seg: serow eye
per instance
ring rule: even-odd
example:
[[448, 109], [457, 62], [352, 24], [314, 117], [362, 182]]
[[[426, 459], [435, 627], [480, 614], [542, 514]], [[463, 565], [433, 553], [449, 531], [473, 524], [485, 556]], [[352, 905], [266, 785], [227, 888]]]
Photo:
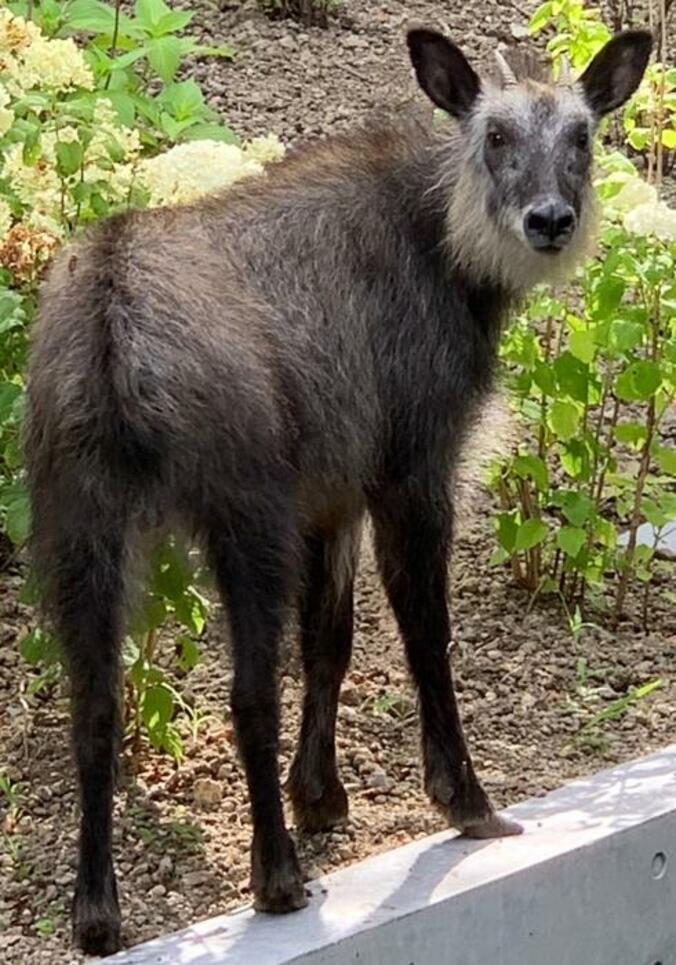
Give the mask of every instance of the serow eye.
[[589, 145], [589, 135], [587, 129], [580, 129], [576, 134], [575, 141], [578, 148], [582, 150], [586, 150]]
[[489, 131], [487, 137], [488, 143], [491, 148], [499, 148], [505, 145], [506, 141], [505, 136], [501, 132], [497, 131]]

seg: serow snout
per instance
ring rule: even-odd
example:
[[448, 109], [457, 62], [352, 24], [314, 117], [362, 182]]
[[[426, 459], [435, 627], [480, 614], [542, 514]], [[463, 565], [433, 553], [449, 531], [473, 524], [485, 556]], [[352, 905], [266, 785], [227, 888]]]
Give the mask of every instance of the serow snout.
[[547, 253], [556, 253], [564, 249], [571, 239], [576, 225], [576, 216], [572, 207], [563, 201], [551, 199], [532, 206], [526, 213], [524, 219], [524, 232], [531, 247], [537, 251]]

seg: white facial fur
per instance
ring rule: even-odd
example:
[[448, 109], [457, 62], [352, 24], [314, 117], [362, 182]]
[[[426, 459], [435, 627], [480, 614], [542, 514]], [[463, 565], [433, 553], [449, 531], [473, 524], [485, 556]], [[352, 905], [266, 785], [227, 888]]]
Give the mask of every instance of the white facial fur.
[[[570, 149], [564, 133], [574, 125], [588, 125], [590, 142], [595, 130], [594, 120], [579, 90], [573, 87], [551, 87], [528, 81], [505, 89], [486, 85], [470, 117], [459, 130], [454, 141], [463, 159], [454, 177], [448, 216], [449, 242], [453, 257], [458, 265], [478, 279], [485, 277], [498, 280], [512, 291], [522, 292], [542, 281], [560, 281], [568, 277], [590, 251], [597, 222], [597, 205], [590, 177], [591, 157], [588, 161], [572, 154], [570, 160], [562, 155]], [[536, 199], [559, 194], [562, 189], [576, 210], [577, 224], [569, 244], [555, 255], [535, 251], [528, 242], [524, 230], [524, 212]], [[492, 171], [486, 161], [485, 145], [489, 129], [496, 121], [514, 140], [511, 159], [502, 172]], [[572, 177], [567, 173], [575, 167]]]

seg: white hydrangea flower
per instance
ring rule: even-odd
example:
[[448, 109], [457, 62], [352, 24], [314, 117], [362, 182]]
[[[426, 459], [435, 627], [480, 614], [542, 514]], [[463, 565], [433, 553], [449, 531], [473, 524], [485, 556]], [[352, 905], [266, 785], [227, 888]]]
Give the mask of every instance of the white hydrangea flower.
[[[30, 208], [48, 215], [58, 208], [60, 201], [60, 181], [53, 164], [41, 158], [35, 165], [26, 165], [23, 160], [23, 146], [17, 143], [9, 146], [5, 153], [2, 171], [3, 176], [8, 179], [19, 200]], [[49, 143], [51, 139], [55, 142], [55, 137], [46, 135], [43, 141], [43, 152], [47, 153], [52, 147]]]
[[50, 152], [53, 153], [57, 142], [65, 142], [69, 143], [78, 141], [79, 137], [77, 129], [70, 125], [66, 125], [58, 128], [58, 135], [56, 132], [50, 139]]
[[12, 218], [11, 209], [8, 203], [2, 198], [0, 198], [0, 242], [3, 240], [10, 228], [12, 223]]
[[664, 241], [676, 241], [676, 210], [660, 200], [642, 204], [635, 207], [625, 215], [623, 222], [625, 229], [630, 233], [642, 236], [654, 236]]
[[14, 113], [8, 106], [10, 103], [10, 95], [4, 86], [0, 83], [0, 138], [11, 128], [14, 118]]
[[245, 177], [262, 174], [263, 168], [257, 161], [247, 158], [238, 146], [211, 140], [198, 140], [175, 146], [165, 153], [142, 162], [139, 166], [140, 179], [149, 192], [151, 205], [174, 204], [192, 201], [206, 194], [226, 188]]
[[654, 205], [657, 201], [657, 192], [654, 186], [638, 176], [627, 179], [617, 194], [609, 200], [609, 204], [617, 211], [621, 213], [627, 212], [641, 205]]
[[107, 188], [106, 196], [111, 203], [123, 203], [129, 198], [131, 190], [137, 176], [136, 166], [132, 164], [118, 164], [110, 168], [102, 168], [95, 164], [86, 164], [84, 171], [84, 182], [89, 183], [105, 182]]
[[40, 86], [62, 91], [76, 87], [93, 88], [93, 75], [72, 38], [62, 39], [49, 39], [39, 35], [8, 68], [15, 81], [26, 91]]
[[94, 112], [94, 120], [96, 127], [92, 138], [87, 148], [86, 159], [94, 163], [110, 156], [109, 146], [112, 139], [123, 152], [126, 161], [134, 160], [139, 156], [141, 149], [141, 143], [138, 131], [120, 126], [112, 104], [106, 97], [96, 101]]
[[9, 9], [2, 9], [0, 13], [0, 62], [5, 54], [15, 54], [27, 47], [40, 36], [40, 31], [34, 23], [14, 14]]
[[242, 153], [246, 159], [255, 161], [261, 164], [266, 164], [280, 160], [285, 155], [285, 147], [277, 136], [272, 133], [253, 139], [242, 146]]
[[55, 237], [60, 239], [64, 238], [66, 233], [63, 224], [56, 218], [36, 209], [32, 209], [23, 219], [26, 224], [33, 228], [49, 233]]

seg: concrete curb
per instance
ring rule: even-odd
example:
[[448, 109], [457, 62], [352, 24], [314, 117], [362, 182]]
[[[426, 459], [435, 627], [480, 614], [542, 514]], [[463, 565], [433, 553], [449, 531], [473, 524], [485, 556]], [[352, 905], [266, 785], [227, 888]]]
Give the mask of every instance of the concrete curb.
[[599, 773], [509, 809], [506, 813], [525, 824], [523, 836], [491, 841], [469, 841], [450, 832], [434, 835], [336, 872], [310, 884], [313, 897], [307, 909], [283, 918], [257, 915], [249, 909], [205, 921], [177, 933], [148, 942], [108, 959], [116, 965], [346, 965], [615, 965], [676, 965], [676, 744], [659, 753]]

